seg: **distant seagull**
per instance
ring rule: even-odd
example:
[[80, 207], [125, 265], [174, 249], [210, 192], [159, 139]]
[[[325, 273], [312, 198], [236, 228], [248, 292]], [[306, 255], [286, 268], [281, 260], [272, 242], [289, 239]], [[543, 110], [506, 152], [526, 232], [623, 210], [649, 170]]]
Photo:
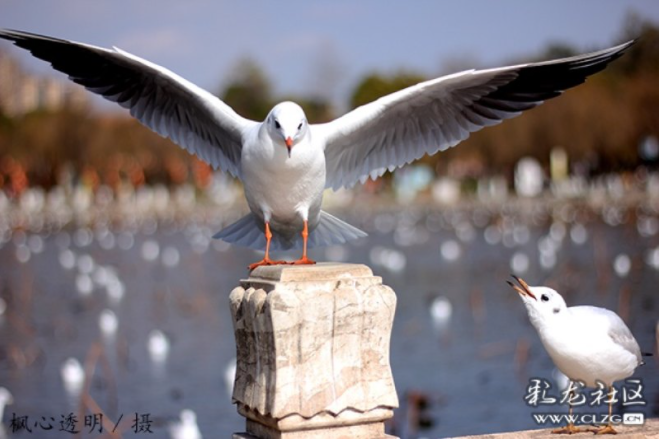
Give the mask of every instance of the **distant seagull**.
[[148, 350], [150, 357], [152, 361], [157, 363], [161, 363], [165, 361], [169, 353], [170, 343], [168, 339], [162, 331], [158, 330], [154, 330], [149, 333], [147, 345]]
[[65, 390], [71, 395], [78, 395], [82, 389], [85, 378], [85, 373], [83, 367], [77, 359], [73, 358], [68, 358], [62, 365], [60, 371]]
[[433, 323], [433, 327], [439, 332], [446, 330], [451, 320], [453, 309], [451, 301], [447, 298], [443, 296], [437, 296], [431, 303], [430, 312]]
[[224, 373], [224, 377], [225, 385], [230, 399], [233, 395], [233, 391], [235, 380], [237, 368], [237, 362], [236, 358], [232, 358], [225, 368]]
[[0, 438], [8, 438], [6, 430], [2, 422], [4, 414], [4, 410], [6, 406], [14, 403], [12, 394], [4, 387], [0, 387]]
[[180, 414], [180, 420], [171, 424], [169, 428], [170, 436], [174, 439], [201, 439], [203, 438], [197, 424], [197, 418], [195, 412], [189, 409], [183, 409]]
[[99, 322], [98, 320], [99, 327], [104, 337], [109, 339], [114, 338], [117, 331], [119, 325], [117, 316], [113, 311], [108, 309], [104, 309], [99, 316]]
[[516, 116], [577, 85], [621, 55], [633, 42], [596, 52], [552, 61], [481, 70], [470, 70], [417, 84], [360, 107], [327, 124], [309, 124], [301, 107], [293, 102], [283, 102], [274, 107], [263, 122], [244, 119], [216, 97], [164, 68], [117, 48], [112, 50], [20, 31], [0, 30], [0, 36], [29, 51], [89, 90], [130, 109], [130, 113], [148, 127], [173, 141], [211, 165], [243, 180], [250, 213], [214, 236], [228, 242], [266, 251], [264, 259], [249, 267], [285, 263], [269, 259], [269, 250], [303, 248], [302, 257], [292, 264], [314, 264], [307, 256], [307, 247], [344, 243], [367, 234], [320, 210], [324, 188], [337, 189], [375, 178], [420, 158], [454, 146], [476, 131]]
[[[519, 285], [507, 281], [520, 295], [527, 309], [530, 321], [536, 329], [545, 348], [557, 368], [573, 382], [582, 381], [587, 387], [597, 387], [599, 382], [607, 386], [612, 394], [614, 382], [630, 377], [638, 366], [643, 364], [640, 348], [628, 327], [616, 313], [606, 309], [590, 306], [580, 306], [568, 307], [561, 295], [554, 290], [547, 287], [531, 287], [520, 278], [514, 276]], [[609, 406], [610, 419], [606, 426], [595, 432], [598, 434], [616, 434], [611, 424], [612, 402]], [[570, 423], [566, 427], [553, 431], [553, 433], [573, 433], [582, 431]], [[572, 405], [568, 412], [572, 415]]]

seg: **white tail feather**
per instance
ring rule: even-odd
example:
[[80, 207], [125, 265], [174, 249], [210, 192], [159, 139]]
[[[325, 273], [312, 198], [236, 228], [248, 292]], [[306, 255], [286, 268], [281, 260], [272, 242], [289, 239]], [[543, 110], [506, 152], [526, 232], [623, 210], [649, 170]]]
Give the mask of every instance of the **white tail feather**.
[[[308, 247], [311, 248], [345, 243], [348, 241], [367, 236], [366, 233], [331, 215], [321, 210], [319, 224], [310, 234], [308, 240]], [[266, 241], [263, 231], [259, 227], [259, 221], [254, 215], [250, 213], [217, 233], [212, 237], [229, 243], [260, 250], [265, 249]], [[297, 237], [295, 241], [291, 242], [282, 239], [274, 232], [271, 244], [271, 251], [294, 249], [302, 249], [302, 237]]]

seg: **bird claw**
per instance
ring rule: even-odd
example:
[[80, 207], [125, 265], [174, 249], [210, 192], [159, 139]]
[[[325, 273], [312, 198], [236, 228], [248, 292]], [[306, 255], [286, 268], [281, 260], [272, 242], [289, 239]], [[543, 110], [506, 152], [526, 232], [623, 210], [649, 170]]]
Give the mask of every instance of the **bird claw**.
[[249, 271], [253, 271], [255, 269], [260, 266], [281, 265], [291, 264], [287, 262], [282, 260], [272, 260], [268, 258], [264, 258], [264, 259], [258, 262], [249, 265], [248, 267]]
[[601, 427], [588, 430], [592, 432], [596, 435], [615, 435], [619, 433], [613, 428], [614, 427], [610, 424], [607, 425], [603, 427]]
[[311, 265], [316, 264], [316, 262], [306, 257], [303, 257], [298, 260], [290, 262], [282, 260], [272, 260], [269, 258], [265, 258], [258, 262], [249, 265], [248, 268], [251, 272], [255, 269], [260, 266], [281, 265]]
[[298, 260], [292, 262], [289, 264], [296, 265], [311, 265], [316, 264], [316, 262], [306, 257], [303, 257]]
[[587, 431], [587, 430], [579, 428], [572, 424], [570, 424], [566, 426], [561, 428], [555, 429], [550, 432], [553, 434], [566, 434], [570, 435], [578, 433]]

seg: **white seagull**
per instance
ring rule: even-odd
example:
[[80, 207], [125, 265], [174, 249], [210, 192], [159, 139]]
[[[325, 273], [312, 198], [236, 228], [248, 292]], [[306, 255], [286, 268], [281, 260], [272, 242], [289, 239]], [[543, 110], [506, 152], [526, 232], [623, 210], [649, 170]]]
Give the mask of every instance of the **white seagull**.
[[83, 388], [85, 379], [85, 372], [83, 367], [79, 361], [75, 358], [67, 358], [60, 368], [60, 374], [66, 391], [73, 396], [78, 396]]
[[0, 387], [0, 438], [8, 438], [6, 430], [2, 423], [5, 407], [14, 403], [13, 397], [10, 391], [3, 387]]
[[[557, 368], [574, 383], [580, 381], [589, 387], [608, 386], [609, 393], [613, 393], [613, 382], [631, 377], [637, 367], [644, 364], [638, 343], [622, 319], [615, 313], [607, 309], [590, 306], [578, 306], [568, 307], [560, 294], [549, 287], [530, 287], [524, 280], [514, 276], [519, 286], [509, 281], [506, 282], [519, 293], [526, 307], [530, 321], [536, 329], [545, 348]], [[598, 434], [617, 434], [611, 424], [612, 406], [612, 399], [610, 399], [608, 424], [595, 432]], [[572, 434], [581, 431], [570, 423], [565, 427], [552, 432]], [[569, 414], [572, 414], [572, 407], [569, 399]]]
[[130, 114], [152, 130], [170, 139], [209, 164], [242, 180], [251, 213], [214, 235], [230, 243], [266, 250], [264, 259], [249, 267], [282, 263], [270, 259], [269, 250], [302, 248], [302, 257], [293, 264], [314, 264], [307, 256], [307, 247], [344, 243], [367, 234], [321, 210], [323, 189], [350, 187], [419, 159], [454, 146], [476, 131], [516, 116], [584, 81], [586, 77], [601, 70], [631, 45], [633, 41], [605, 50], [552, 61], [481, 70], [468, 70], [417, 84], [360, 107], [329, 123], [309, 124], [302, 108], [293, 102], [283, 102], [274, 107], [262, 123], [243, 118], [215, 96], [162, 67], [115, 47], [110, 49], [15, 30], [0, 30], [0, 36], [29, 51], [89, 90], [130, 109]]
[[152, 330], [149, 334], [148, 339], [147, 346], [150, 357], [153, 362], [157, 363], [161, 363], [165, 361], [168, 355], [170, 348], [170, 343], [168, 338], [162, 331], [158, 330]]
[[180, 413], [180, 418], [176, 421], [170, 424], [169, 429], [170, 434], [173, 439], [202, 439], [202, 436], [198, 426], [196, 413], [192, 410], [188, 409], [183, 409]]

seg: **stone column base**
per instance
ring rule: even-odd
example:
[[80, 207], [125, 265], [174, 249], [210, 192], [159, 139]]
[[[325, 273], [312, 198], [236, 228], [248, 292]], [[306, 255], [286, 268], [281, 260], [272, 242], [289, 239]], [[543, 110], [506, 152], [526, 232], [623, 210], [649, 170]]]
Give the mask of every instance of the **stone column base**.
[[237, 370], [232, 399], [241, 415], [246, 418], [246, 434], [234, 434], [234, 438], [273, 438], [288, 439], [311, 438], [385, 438], [384, 421], [392, 417], [398, 402], [389, 362], [389, 343], [396, 302], [396, 294], [364, 265], [322, 263], [312, 266], [263, 266], [258, 268], [231, 293], [230, 301], [237, 347]]
[[301, 439], [306, 438], [314, 439], [327, 438], [350, 438], [359, 439], [396, 438], [385, 434], [384, 427], [384, 420], [390, 419], [393, 415], [392, 409], [384, 407], [375, 408], [371, 411], [363, 412], [347, 409], [336, 416], [326, 412], [320, 413], [308, 419], [297, 414], [293, 414], [281, 419], [276, 419], [258, 414], [244, 406], [238, 406], [238, 412], [246, 418], [246, 433], [234, 433], [235, 438]]
[[[384, 434], [384, 422], [375, 422], [367, 424], [348, 426], [339, 426], [315, 429], [290, 431], [277, 431], [251, 421], [247, 421], [246, 432], [242, 433], [234, 433], [231, 438], [238, 439], [262, 439], [266, 438], [275, 439], [326, 439], [330, 438], [339, 439], [345, 438], [356, 439], [395, 439], [399, 438]], [[252, 432], [258, 435], [248, 434]]]

